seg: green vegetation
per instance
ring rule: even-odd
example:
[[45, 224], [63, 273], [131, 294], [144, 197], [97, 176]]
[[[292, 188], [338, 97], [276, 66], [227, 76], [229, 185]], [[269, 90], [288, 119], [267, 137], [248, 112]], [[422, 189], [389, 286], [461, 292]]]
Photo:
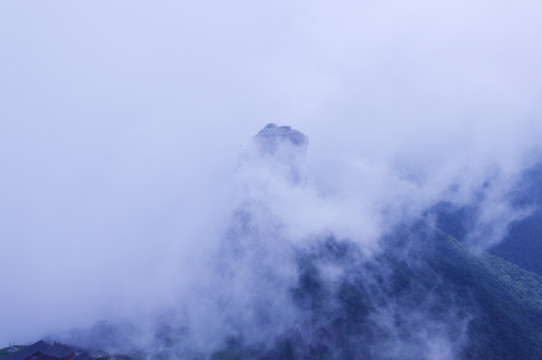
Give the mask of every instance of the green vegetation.
[[527, 270], [535, 272], [542, 276], [542, 210], [538, 210], [534, 214], [512, 226], [507, 236], [500, 244], [490, 251], [491, 253], [507, 260]]
[[212, 360], [245, 360], [254, 359], [255, 357], [253, 353], [249, 351], [245, 350], [237, 349], [228, 349], [224, 350], [218, 351], [212, 354], [211, 359]]
[[146, 358], [147, 357], [142, 354], [137, 353], [139, 354], [102, 354], [91, 357], [91, 359], [89, 360], [145, 360]]
[[25, 348], [27, 346], [15, 345], [13, 346], [8, 347], [1, 349], [0, 350], [0, 359], [5, 357], [13, 353], [21, 350]]
[[433, 265], [463, 291], [465, 299], [472, 298], [473, 302], [471, 306], [477, 316], [471, 321], [468, 332], [470, 343], [464, 356], [469, 359], [542, 359], [542, 280], [539, 275], [525, 270], [499, 257], [489, 254], [478, 256], [472, 255], [463, 244], [445, 233], [441, 232], [438, 237], [437, 255]]

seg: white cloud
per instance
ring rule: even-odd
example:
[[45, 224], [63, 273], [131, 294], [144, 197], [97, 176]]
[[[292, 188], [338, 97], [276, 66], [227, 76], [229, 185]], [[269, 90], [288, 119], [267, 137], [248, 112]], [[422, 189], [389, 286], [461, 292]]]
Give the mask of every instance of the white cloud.
[[236, 203], [234, 174], [238, 159], [255, 132], [269, 122], [292, 125], [310, 137], [307, 165], [308, 183], [303, 187], [292, 187], [253, 167], [244, 176], [267, 188], [255, 194], [286, 224], [289, 238], [305, 238], [313, 232], [333, 231], [372, 247], [378, 235], [407, 216], [414, 217], [440, 200], [468, 204], [491, 177], [493, 186], [488, 188], [480, 222], [485, 226], [514, 220], [518, 215], [506, 202], [506, 194], [520, 172], [539, 158], [542, 127], [539, 99], [542, 92], [540, 26], [541, 5], [534, 1], [507, 2], [419, 1], [406, 3], [358, 1], [251, 4], [243, 2], [115, 2], [0, 4], [0, 42], [4, 55], [0, 61], [0, 157], [3, 175], [0, 181], [0, 251], [7, 255], [0, 266], [0, 282], [5, 295], [0, 302], [0, 316], [8, 326], [0, 330], [0, 343], [23, 342], [52, 330], [87, 325], [112, 313], [127, 316], [172, 303], [200, 274], [203, 253], [216, 247]]

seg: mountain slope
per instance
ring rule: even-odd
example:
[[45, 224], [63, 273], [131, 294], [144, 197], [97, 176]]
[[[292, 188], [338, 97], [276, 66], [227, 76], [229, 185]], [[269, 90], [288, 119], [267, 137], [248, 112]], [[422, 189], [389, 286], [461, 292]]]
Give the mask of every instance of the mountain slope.
[[477, 256], [471, 255], [464, 245], [443, 232], [439, 239], [437, 255], [432, 265], [444, 274], [447, 278], [472, 296], [477, 306], [477, 313], [470, 323], [468, 334], [470, 341], [465, 351], [466, 358], [479, 359], [496, 359], [501, 358], [514, 359], [539, 359], [542, 355], [542, 279], [537, 274], [529, 272], [495, 255], [487, 254]]

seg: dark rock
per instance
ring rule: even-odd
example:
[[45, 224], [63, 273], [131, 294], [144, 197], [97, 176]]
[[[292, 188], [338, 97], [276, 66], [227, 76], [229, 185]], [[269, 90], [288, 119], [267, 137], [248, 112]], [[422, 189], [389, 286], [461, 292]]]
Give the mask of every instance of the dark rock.
[[308, 146], [308, 138], [302, 133], [293, 129], [289, 126], [278, 126], [273, 123], [269, 123], [260, 131], [258, 133], [255, 138], [260, 146], [262, 152], [271, 154], [275, 153], [281, 144], [287, 144], [304, 149]]

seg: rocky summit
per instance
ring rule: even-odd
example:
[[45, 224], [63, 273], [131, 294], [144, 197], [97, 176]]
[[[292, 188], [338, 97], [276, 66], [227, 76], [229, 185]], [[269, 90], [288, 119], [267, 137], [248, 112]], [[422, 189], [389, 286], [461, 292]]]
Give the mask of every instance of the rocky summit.
[[290, 126], [279, 126], [273, 123], [269, 123], [255, 136], [263, 152], [271, 154], [275, 153], [279, 147], [279, 144], [289, 144], [293, 146], [305, 149], [308, 144], [308, 138], [301, 132], [291, 128]]

